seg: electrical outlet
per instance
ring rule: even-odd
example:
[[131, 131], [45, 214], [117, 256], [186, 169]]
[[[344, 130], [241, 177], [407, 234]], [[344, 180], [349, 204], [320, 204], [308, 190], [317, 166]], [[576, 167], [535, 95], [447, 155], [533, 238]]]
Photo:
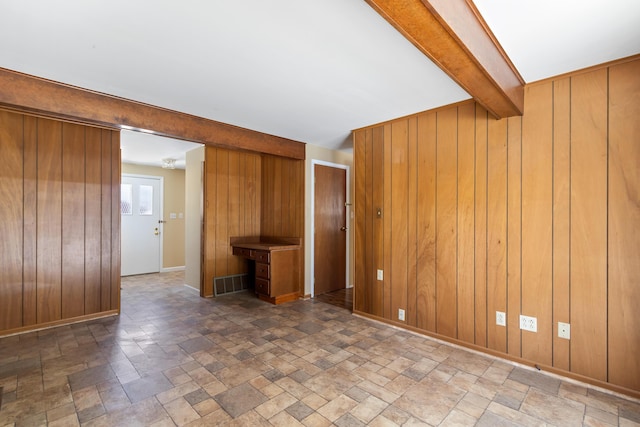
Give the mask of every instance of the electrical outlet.
[[570, 324], [568, 323], [558, 322], [558, 337], [563, 338], [569, 340], [570, 338]]
[[379, 269], [377, 271], [377, 280], [382, 281], [383, 279], [383, 270]]
[[505, 312], [496, 311], [496, 325], [502, 326], [506, 326], [506, 316]]
[[403, 309], [398, 309], [398, 320], [403, 321], [405, 321], [405, 310]]
[[535, 317], [520, 315], [520, 329], [532, 332], [537, 332], [537, 318]]

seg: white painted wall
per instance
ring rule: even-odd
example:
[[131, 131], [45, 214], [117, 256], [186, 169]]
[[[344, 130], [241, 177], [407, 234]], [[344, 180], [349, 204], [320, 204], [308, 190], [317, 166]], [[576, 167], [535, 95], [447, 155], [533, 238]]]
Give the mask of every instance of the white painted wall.
[[205, 157], [205, 147], [202, 146], [186, 152], [186, 159], [185, 182], [185, 284], [199, 291], [200, 289], [201, 265], [202, 217], [203, 189], [202, 174], [203, 164]]

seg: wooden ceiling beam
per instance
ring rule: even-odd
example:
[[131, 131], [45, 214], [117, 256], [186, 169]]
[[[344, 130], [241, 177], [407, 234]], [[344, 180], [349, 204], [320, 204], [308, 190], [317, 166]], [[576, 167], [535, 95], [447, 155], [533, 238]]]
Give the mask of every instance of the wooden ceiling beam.
[[305, 159], [305, 143], [263, 133], [191, 115], [60, 83], [6, 69], [0, 68], [0, 106], [7, 107], [51, 117], [113, 128], [146, 131], [158, 135], [220, 147], [258, 152], [296, 159]]
[[498, 118], [522, 115], [524, 102], [524, 81], [499, 44], [471, 0], [365, 0], [375, 10], [464, 89], [479, 103]]

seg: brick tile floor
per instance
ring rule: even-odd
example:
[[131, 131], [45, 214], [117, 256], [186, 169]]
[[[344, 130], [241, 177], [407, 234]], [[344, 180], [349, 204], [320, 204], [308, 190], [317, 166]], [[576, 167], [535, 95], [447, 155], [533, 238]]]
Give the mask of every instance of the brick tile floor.
[[0, 339], [0, 425], [96, 426], [133, 425], [173, 426], [252, 425], [303, 426], [496, 425], [535, 425], [640, 426], [640, 402], [436, 341], [432, 339], [393, 328], [352, 315], [349, 310], [316, 300], [298, 301], [276, 306], [261, 302], [248, 292], [204, 299], [183, 284], [183, 273], [176, 272], [122, 278], [122, 315]]

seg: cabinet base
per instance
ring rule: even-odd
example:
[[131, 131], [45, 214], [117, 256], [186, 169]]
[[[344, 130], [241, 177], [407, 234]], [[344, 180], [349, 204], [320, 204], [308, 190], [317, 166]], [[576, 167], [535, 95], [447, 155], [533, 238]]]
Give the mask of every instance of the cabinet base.
[[263, 301], [268, 302], [275, 305], [292, 301], [299, 299], [299, 293], [297, 292], [287, 294], [279, 295], [275, 297], [271, 297], [267, 295], [257, 294], [258, 298]]

